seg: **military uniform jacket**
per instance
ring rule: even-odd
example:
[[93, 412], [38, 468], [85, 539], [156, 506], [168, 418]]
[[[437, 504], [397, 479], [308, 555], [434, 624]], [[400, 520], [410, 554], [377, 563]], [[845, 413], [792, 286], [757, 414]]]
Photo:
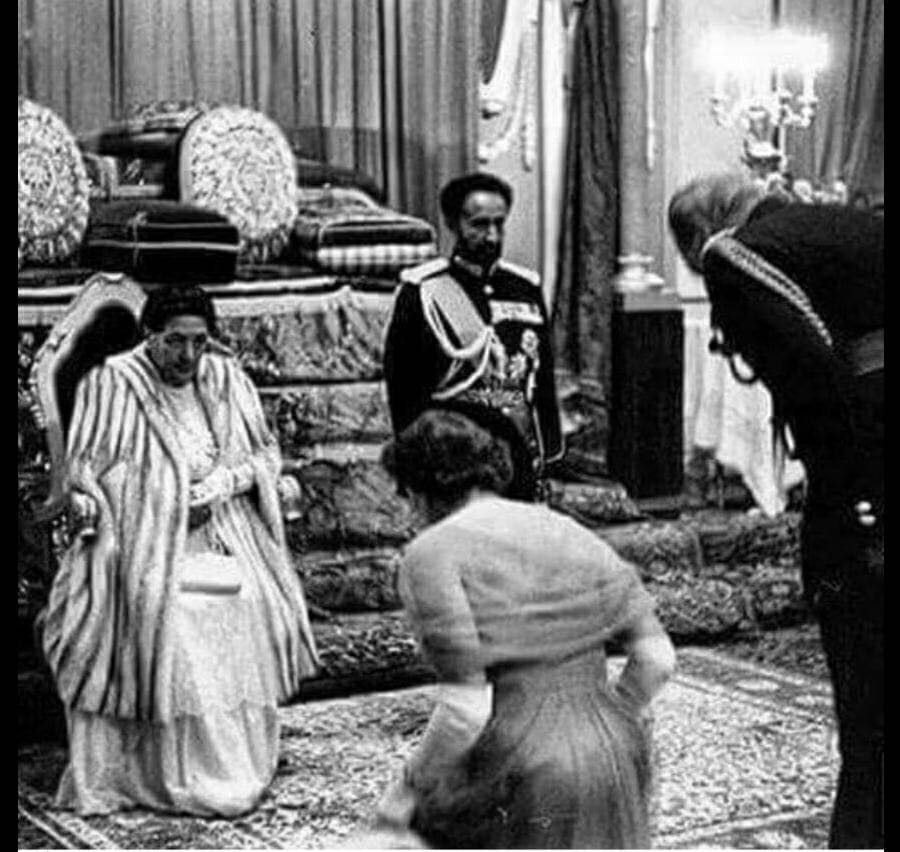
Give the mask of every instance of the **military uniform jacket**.
[[457, 401], [496, 409], [516, 420], [518, 412], [525, 410], [530, 434], [526, 436], [536, 457], [545, 463], [562, 455], [561, 427], [555, 387], [549, 324], [537, 273], [500, 259], [486, 274], [459, 257], [432, 261], [403, 272], [385, 340], [384, 369], [393, 428], [398, 433], [428, 408]]
[[[884, 497], [884, 394], [883, 337], [880, 368], [867, 351], [869, 341], [884, 329], [884, 222], [871, 214], [837, 206], [795, 204], [773, 212], [756, 214], [732, 236], [740, 251], [716, 241], [704, 261], [704, 278], [713, 303], [713, 320], [727, 327], [742, 324], [767, 345], [761, 348], [767, 358], [792, 364], [792, 376], [775, 385], [767, 383], [767, 362], [759, 364], [759, 377], [768, 384], [777, 409], [783, 410], [808, 476], [802, 540], [804, 584], [809, 593], [822, 577], [855, 576], [854, 583], [883, 563]], [[832, 341], [827, 345], [784, 299], [754, 281], [767, 275], [766, 265], [801, 289], [827, 328]], [[868, 503], [876, 523], [861, 526], [855, 506]]]

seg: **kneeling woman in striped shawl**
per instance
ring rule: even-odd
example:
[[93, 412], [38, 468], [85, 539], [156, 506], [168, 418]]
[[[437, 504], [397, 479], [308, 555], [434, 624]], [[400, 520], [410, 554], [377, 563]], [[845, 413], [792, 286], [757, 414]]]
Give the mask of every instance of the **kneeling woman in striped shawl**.
[[301, 585], [287, 555], [277, 490], [280, 462], [278, 447], [265, 422], [257, 392], [235, 361], [213, 342], [215, 318], [210, 297], [193, 286], [152, 292], [142, 315], [146, 342], [91, 371], [78, 386], [67, 452], [67, 475], [75, 509], [80, 509], [90, 533], [77, 537], [63, 557], [47, 606], [43, 642], [67, 714], [70, 754], [56, 802], [86, 815], [137, 806], [173, 812], [230, 816], [251, 810], [274, 775], [278, 749], [277, 705], [295, 694], [300, 680], [314, 672], [317, 658]]

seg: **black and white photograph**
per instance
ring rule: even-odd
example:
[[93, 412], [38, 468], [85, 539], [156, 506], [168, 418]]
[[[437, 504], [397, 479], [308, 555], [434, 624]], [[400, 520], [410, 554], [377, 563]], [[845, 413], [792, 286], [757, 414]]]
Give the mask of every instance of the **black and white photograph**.
[[884, 0], [18, 0], [17, 849], [765, 849], [884, 849]]

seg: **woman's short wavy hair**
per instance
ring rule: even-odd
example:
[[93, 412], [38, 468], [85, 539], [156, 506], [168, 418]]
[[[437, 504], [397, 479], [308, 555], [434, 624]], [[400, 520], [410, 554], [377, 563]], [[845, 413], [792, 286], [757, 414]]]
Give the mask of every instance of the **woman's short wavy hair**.
[[217, 320], [213, 300], [201, 287], [193, 285], [167, 285], [151, 291], [143, 307], [140, 325], [147, 332], [161, 332], [171, 318], [178, 316], [197, 316], [205, 319], [210, 335], [217, 335]]
[[767, 195], [764, 186], [739, 173], [726, 172], [707, 175], [696, 178], [678, 189], [671, 198], [668, 209], [668, 221], [675, 241], [688, 266], [697, 274], [702, 274], [702, 249], [708, 239], [716, 233], [727, 228], [738, 227], [744, 224], [755, 206]]
[[420, 493], [428, 498], [444, 501], [457, 501], [474, 488], [503, 493], [512, 479], [513, 467], [508, 446], [505, 442], [458, 412], [434, 409], [425, 412], [384, 447], [381, 458], [383, 466], [396, 479], [400, 489]]

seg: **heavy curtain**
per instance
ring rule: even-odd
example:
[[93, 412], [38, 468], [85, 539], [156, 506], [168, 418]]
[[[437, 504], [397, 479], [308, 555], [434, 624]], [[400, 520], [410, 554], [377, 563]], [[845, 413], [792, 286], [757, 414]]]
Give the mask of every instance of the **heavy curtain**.
[[789, 131], [787, 146], [791, 171], [797, 175], [828, 183], [840, 178], [846, 182], [851, 193], [863, 193], [872, 201], [883, 200], [884, 186], [884, 0], [781, 0], [780, 21], [786, 27], [824, 34], [829, 40], [829, 65], [817, 80], [816, 93], [820, 99], [813, 125], [808, 130]]
[[619, 145], [618, 61], [616, 3], [611, 0], [585, 0], [577, 26], [572, 69], [568, 145], [566, 154], [565, 203], [561, 232], [557, 286], [553, 306], [556, 366], [582, 379], [599, 382], [608, 389], [610, 358], [610, 324], [612, 304], [612, 279], [615, 274], [618, 249], [619, 183], [618, 153]]
[[57, 111], [75, 132], [90, 131], [124, 115], [131, 105], [164, 98], [189, 99], [239, 104], [258, 109], [278, 121], [304, 156], [365, 172], [384, 187], [390, 204], [437, 221], [437, 190], [444, 180], [476, 165], [479, 25], [478, 0], [137, 0], [18, 0], [19, 22], [18, 56], [19, 92]]

